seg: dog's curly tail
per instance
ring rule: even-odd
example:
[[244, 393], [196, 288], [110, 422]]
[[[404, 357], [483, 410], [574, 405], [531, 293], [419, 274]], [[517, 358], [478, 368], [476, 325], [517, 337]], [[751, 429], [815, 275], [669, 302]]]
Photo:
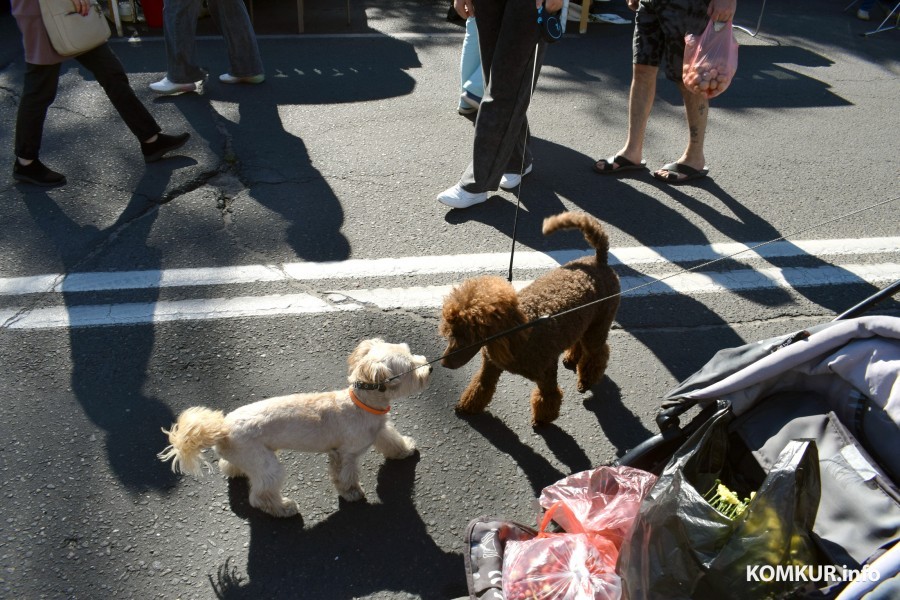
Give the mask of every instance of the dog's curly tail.
[[170, 430], [162, 430], [168, 437], [170, 444], [156, 456], [164, 462], [172, 460], [172, 471], [197, 475], [202, 474], [203, 466], [210, 467], [209, 463], [201, 458], [201, 454], [204, 450], [213, 446], [228, 436], [228, 428], [225, 423], [223, 412], [202, 407], [192, 407], [182, 412]]
[[547, 235], [562, 229], [580, 229], [588, 243], [596, 249], [598, 262], [606, 265], [608, 261], [609, 239], [600, 221], [592, 216], [582, 212], [566, 212], [546, 218], [543, 223], [543, 234]]

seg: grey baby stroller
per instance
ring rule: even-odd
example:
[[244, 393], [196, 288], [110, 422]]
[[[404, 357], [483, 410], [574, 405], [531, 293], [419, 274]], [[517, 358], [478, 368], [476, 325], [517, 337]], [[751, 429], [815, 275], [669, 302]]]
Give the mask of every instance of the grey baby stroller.
[[[659, 481], [644, 501], [630, 543], [619, 558], [619, 571], [629, 598], [713, 598], [729, 591], [739, 597], [775, 597], [780, 596], [858, 598], [869, 592], [887, 598], [900, 598], [900, 492], [896, 483], [900, 472], [900, 317], [872, 316], [845, 320], [718, 353], [705, 367], [667, 395], [659, 420], [664, 430], [655, 441], [624, 456], [620, 463], [661, 473]], [[703, 510], [701, 502], [723, 480], [739, 499], [768, 491], [769, 497], [751, 499], [746, 520], [730, 523], [714, 510]], [[677, 415], [696, 406], [702, 410], [684, 430], [677, 425]], [[661, 466], [665, 449], [686, 435], [671, 457]], [[764, 523], [752, 524], [754, 501]], [[781, 480], [769, 482], [778, 467]]]
[[[900, 281], [827, 324], [718, 352], [706, 365], [665, 397], [657, 421], [661, 432], [622, 457], [615, 465], [639, 468], [660, 476], [641, 504], [629, 539], [622, 545], [616, 570], [622, 581], [622, 597], [631, 599], [776, 598], [900, 598], [900, 395], [900, 317], [882, 315], [860, 316], [878, 301], [900, 290]], [[499, 585], [490, 585], [478, 573], [499, 572], [505, 539], [526, 539], [535, 532], [516, 524], [484, 519], [470, 523], [467, 567], [472, 598], [503, 598]], [[479, 544], [483, 535], [491, 536], [499, 558], [485, 558]]]

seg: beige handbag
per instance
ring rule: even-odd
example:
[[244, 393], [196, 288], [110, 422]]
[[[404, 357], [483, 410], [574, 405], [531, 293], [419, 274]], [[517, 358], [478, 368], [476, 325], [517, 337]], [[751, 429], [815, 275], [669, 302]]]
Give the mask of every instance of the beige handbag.
[[72, 0], [39, 0], [43, 21], [53, 48], [62, 56], [72, 56], [89, 51], [105, 43], [111, 34], [107, 21], [99, 5], [96, 0], [92, 0], [89, 14], [85, 17], [75, 11]]

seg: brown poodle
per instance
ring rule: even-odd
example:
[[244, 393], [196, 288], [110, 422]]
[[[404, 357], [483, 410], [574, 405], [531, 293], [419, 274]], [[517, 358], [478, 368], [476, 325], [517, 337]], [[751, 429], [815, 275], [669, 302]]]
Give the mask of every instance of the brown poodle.
[[[463, 366], [481, 349], [483, 364], [461, 396], [455, 409], [464, 413], [481, 413], [491, 400], [501, 373], [507, 371], [526, 377], [538, 384], [531, 396], [533, 425], [550, 423], [559, 416], [562, 394], [557, 384], [558, 358], [564, 350], [563, 366], [577, 372], [577, 390], [583, 393], [602, 379], [609, 359], [608, 333], [618, 309], [620, 285], [617, 275], [607, 264], [609, 241], [599, 221], [588, 214], [568, 212], [545, 219], [542, 231], [546, 235], [561, 229], [580, 229], [589, 243], [596, 249], [596, 255], [575, 260], [550, 271], [517, 293], [511, 284], [501, 277], [485, 276], [467, 280], [453, 290], [444, 301], [439, 332], [449, 341], [441, 364], [453, 369]], [[539, 318], [559, 314], [559, 316], [484, 343], [488, 338]], [[600, 299], [604, 300], [577, 310], [572, 310]]]

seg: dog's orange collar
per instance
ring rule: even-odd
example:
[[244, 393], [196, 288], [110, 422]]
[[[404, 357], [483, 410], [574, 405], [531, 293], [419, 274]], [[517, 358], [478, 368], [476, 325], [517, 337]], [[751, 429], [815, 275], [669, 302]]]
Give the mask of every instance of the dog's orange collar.
[[390, 405], [383, 409], [374, 408], [364, 403], [358, 398], [354, 392], [352, 387], [348, 390], [351, 399], [356, 406], [365, 411], [375, 415], [384, 415], [388, 413], [390, 409]]

